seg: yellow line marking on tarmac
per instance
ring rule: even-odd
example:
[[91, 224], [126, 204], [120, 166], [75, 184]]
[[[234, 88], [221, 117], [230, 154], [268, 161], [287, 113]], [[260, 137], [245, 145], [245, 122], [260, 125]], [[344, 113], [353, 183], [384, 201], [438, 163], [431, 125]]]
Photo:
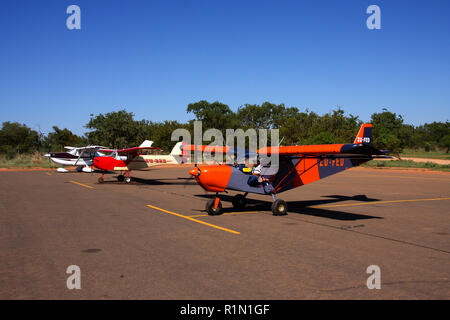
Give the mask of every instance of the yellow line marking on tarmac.
[[324, 208], [333, 207], [352, 206], [369, 205], [378, 204], [393, 203], [410, 202], [431, 201], [446, 200], [450, 200], [450, 197], [446, 198], [441, 198], [421, 199], [417, 199], [399, 200], [383, 201], [379, 201], [363, 202], [346, 204], [332, 205], [328, 205], [312, 206], [309, 208]]
[[239, 234], [241, 233], [230, 229], [229, 229], [221, 227], [195, 219], [189, 216], [186, 216], [173, 212], [157, 207], [151, 205], [147, 205], [147, 207], [148, 207], [164, 212], [192, 221], [198, 223], [214, 228], [228, 232], [235, 234]]
[[71, 180], [68, 182], [75, 184], [80, 185], [87, 188], [93, 189], [93, 187], [88, 185], [83, 184], [72, 180]]
[[[440, 175], [441, 178], [439, 178], [435, 176], [420, 176], [419, 179], [422, 179], [435, 180], [447, 182], [449, 179], [450, 175], [444, 174], [446, 175]], [[415, 176], [397, 175], [384, 175], [383, 178], [391, 178], [395, 179], [400, 180], [404, 178], [409, 179], [417, 179], [419, 178]], [[367, 173], [366, 176], [371, 177], [375, 176], [379, 176], [379, 173]], [[438, 174], [441, 173], [438, 171], [432, 171], [435, 172]], [[416, 171], [419, 173], [420, 173], [420, 171]]]
[[[221, 214], [224, 215], [235, 215], [239, 214], [256, 213], [264, 213], [261, 211], [246, 211], [244, 212], [228, 212]], [[192, 215], [187, 217], [193, 217], [191, 218], [198, 217], [207, 217], [210, 215], [204, 214], [200, 215]]]

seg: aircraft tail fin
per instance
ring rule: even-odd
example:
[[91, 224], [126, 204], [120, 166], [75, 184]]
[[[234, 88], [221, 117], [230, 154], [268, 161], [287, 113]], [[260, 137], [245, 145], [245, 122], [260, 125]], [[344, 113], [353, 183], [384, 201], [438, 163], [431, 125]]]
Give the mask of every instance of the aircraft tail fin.
[[366, 144], [371, 145], [372, 143], [372, 124], [362, 124], [358, 133], [353, 143], [356, 144]]
[[187, 144], [183, 142], [178, 142], [173, 148], [170, 154], [171, 156], [175, 158], [175, 160], [179, 163], [187, 163], [189, 159], [189, 153], [185, 150], [183, 150], [183, 145]]
[[182, 142], [177, 142], [179, 143], [176, 143], [171, 152], [170, 155], [175, 156], [182, 156]]
[[148, 140], [144, 140], [144, 142], [138, 147], [151, 147], [153, 143], [153, 141]]

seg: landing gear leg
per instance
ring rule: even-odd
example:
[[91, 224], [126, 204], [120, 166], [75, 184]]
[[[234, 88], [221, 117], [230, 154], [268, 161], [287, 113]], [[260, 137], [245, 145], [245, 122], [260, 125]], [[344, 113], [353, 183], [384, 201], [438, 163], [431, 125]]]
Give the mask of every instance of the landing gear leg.
[[104, 181], [104, 174], [102, 174], [102, 176], [98, 178], [98, 183], [103, 183]]
[[274, 216], [280, 216], [287, 215], [287, 205], [285, 201], [281, 199], [277, 199], [275, 194], [272, 194], [273, 199], [274, 201], [272, 205], [272, 211]]
[[240, 194], [235, 195], [232, 200], [233, 207], [238, 210], [241, 210], [245, 208], [246, 204], [246, 200], [245, 196], [246, 197], [248, 193], [247, 191], [244, 195]]
[[206, 207], [206, 211], [207, 211], [209, 215], [218, 215], [222, 214], [222, 205], [217, 192], [216, 195], [215, 199], [212, 199], [207, 202]]
[[128, 171], [125, 175], [124, 181], [127, 183], [130, 183], [131, 181], [130, 171], [129, 173]]

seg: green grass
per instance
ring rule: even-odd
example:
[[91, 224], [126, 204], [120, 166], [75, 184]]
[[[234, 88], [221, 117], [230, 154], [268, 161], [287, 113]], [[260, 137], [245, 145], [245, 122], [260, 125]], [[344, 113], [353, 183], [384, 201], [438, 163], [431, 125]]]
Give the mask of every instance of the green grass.
[[0, 168], [30, 168], [34, 167], [53, 168], [59, 167], [48, 158], [43, 156], [38, 153], [32, 154], [20, 154], [9, 160], [5, 155], [0, 155]]
[[364, 167], [381, 168], [416, 168], [429, 169], [439, 171], [450, 172], [450, 165], [442, 165], [430, 162], [415, 162], [411, 160], [373, 160], [363, 164]]
[[450, 160], [450, 153], [446, 153], [445, 151], [431, 151], [427, 152], [423, 150], [406, 149], [399, 155], [402, 157], [407, 157], [424, 158], [437, 159], [446, 160]]

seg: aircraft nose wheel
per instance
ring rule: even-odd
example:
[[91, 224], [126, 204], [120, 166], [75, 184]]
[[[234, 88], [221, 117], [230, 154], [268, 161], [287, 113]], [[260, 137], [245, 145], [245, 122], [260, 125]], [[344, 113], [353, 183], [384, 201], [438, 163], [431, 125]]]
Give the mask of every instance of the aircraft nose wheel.
[[220, 200], [218, 200], [217, 206], [216, 203], [217, 199], [212, 199], [208, 201], [206, 205], [206, 210], [208, 213], [208, 215], [218, 215], [222, 214], [222, 205]]
[[288, 215], [287, 214], [287, 205], [285, 201], [280, 199], [278, 199], [272, 203], [272, 209], [273, 215], [278, 216]]
[[240, 210], [244, 209], [246, 205], [246, 199], [242, 194], [238, 194], [233, 197], [232, 202], [234, 208]]

